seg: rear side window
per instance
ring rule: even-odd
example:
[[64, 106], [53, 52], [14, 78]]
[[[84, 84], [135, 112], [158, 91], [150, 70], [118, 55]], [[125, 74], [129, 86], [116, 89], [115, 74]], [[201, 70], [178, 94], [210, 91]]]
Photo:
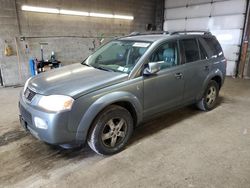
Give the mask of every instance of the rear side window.
[[199, 53], [198, 45], [196, 39], [186, 39], [182, 40], [182, 42], [183, 46], [186, 59], [186, 63], [192, 62], [200, 60]]
[[199, 42], [199, 46], [201, 57], [202, 60], [207, 59], [208, 59], [208, 55], [205, 49], [201, 43], [202, 42]]
[[216, 57], [215, 58], [223, 55], [222, 49], [219, 43], [216, 39], [215, 37], [211, 38], [203, 38], [207, 44], [212, 54], [212, 57]]

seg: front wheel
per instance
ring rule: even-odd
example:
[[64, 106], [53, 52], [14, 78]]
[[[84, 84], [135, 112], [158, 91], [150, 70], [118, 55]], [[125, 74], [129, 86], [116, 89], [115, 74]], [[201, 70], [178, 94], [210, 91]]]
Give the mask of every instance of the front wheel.
[[199, 102], [198, 101], [197, 106], [200, 110], [205, 111], [209, 111], [215, 108], [217, 102], [219, 91], [219, 87], [217, 82], [213, 80], [211, 80], [208, 84], [208, 85], [203, 96]]
[[96, 118], [89, 133], [88, 139], [88, 143], [91, 149], [97, 153], [103, 155], [111, 155], [120, 152], [124, 148], [132, 134], [133, 130], [133, 120], [131, 114], [124, 108], [120, 106], [115, 105], [111, 105], [102, 111]]

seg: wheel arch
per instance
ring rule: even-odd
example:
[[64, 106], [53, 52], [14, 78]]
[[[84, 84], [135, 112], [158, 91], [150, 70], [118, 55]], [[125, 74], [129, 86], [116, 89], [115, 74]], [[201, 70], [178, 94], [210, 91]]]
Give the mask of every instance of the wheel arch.
[[109, 105], [117, 105], [122, 107], [129, 111], [133, 119], [134, 126], [135, 125], [136, 125], [138, 121], [138, 117], [135, 107], [131, 102], [127, 101], [120, 101], [116, 102]]
[[210, 79], [213, 80], [217, 82], [220, 90], [221, 87], [222, 85], [222, 78], [218, 75], [215, 76]]
[[223, 73], [218, 69], [214, 69], [216, 70], [211, 71], [207, 76], [203, 84], [202, 89], [202, 90], [199, 94], [197, 98], [197, 100], [200, 100], [202, 97], [204, 93], [204, 91], [205, 91], [210, 80], [214, 80], [215, 81], [219, 84], [219, 88], [221, 88], [224, 82], [224, 78]]
[[90, 129], [93, 122], [98, 114], [102, 112], [105, 108], [111, 105], [118, 105], [125, 108], [126, 109], [130, 112], [133, 118], [134, 124], [134, 125], [139, 124], [142, 120], [142, 112], [143, 110], [142, 105], [138, 98], [132, 94], [128, 92], [114, 92], [103, 96], [98, 99], [90, 106], [81, 119], [77, 130], [76, 137], [77, 142], [84, 143], [86, 140]]

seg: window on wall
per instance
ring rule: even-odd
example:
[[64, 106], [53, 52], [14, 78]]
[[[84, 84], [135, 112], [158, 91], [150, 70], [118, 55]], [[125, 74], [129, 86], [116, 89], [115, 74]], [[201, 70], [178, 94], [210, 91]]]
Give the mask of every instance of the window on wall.
[[161, 64], [161, 69], [169, 68], [175, 66], [179, 64], [178, 50], [178, 46], [176, 41], [172, 41], [174, 42], [167, 42], [163, 44], [153, 53], [149, 59], [150, 62], [160, 62]]
[[188, 63], [200, 60], [198, 45], [196, 39], [186, 39], [182, 40], [182, 42], [183, 46], [186, 59], [186, 63]]

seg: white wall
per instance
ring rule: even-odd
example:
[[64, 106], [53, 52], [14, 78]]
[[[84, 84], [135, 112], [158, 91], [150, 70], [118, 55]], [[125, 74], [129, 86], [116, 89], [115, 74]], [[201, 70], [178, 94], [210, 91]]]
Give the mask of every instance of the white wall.
[[248, 0], [165, 0], [165, 13], [164, 30], [169, 31], [200, 30], [207, 30], [212, 32], [217, 38], [220, 42], [224, 51], [226, 57], [228, 61], [227, 71], [227, 75], [235, 75], [235, 72], [239, 55], [240, 48], [243, 31], [247, 1]]

